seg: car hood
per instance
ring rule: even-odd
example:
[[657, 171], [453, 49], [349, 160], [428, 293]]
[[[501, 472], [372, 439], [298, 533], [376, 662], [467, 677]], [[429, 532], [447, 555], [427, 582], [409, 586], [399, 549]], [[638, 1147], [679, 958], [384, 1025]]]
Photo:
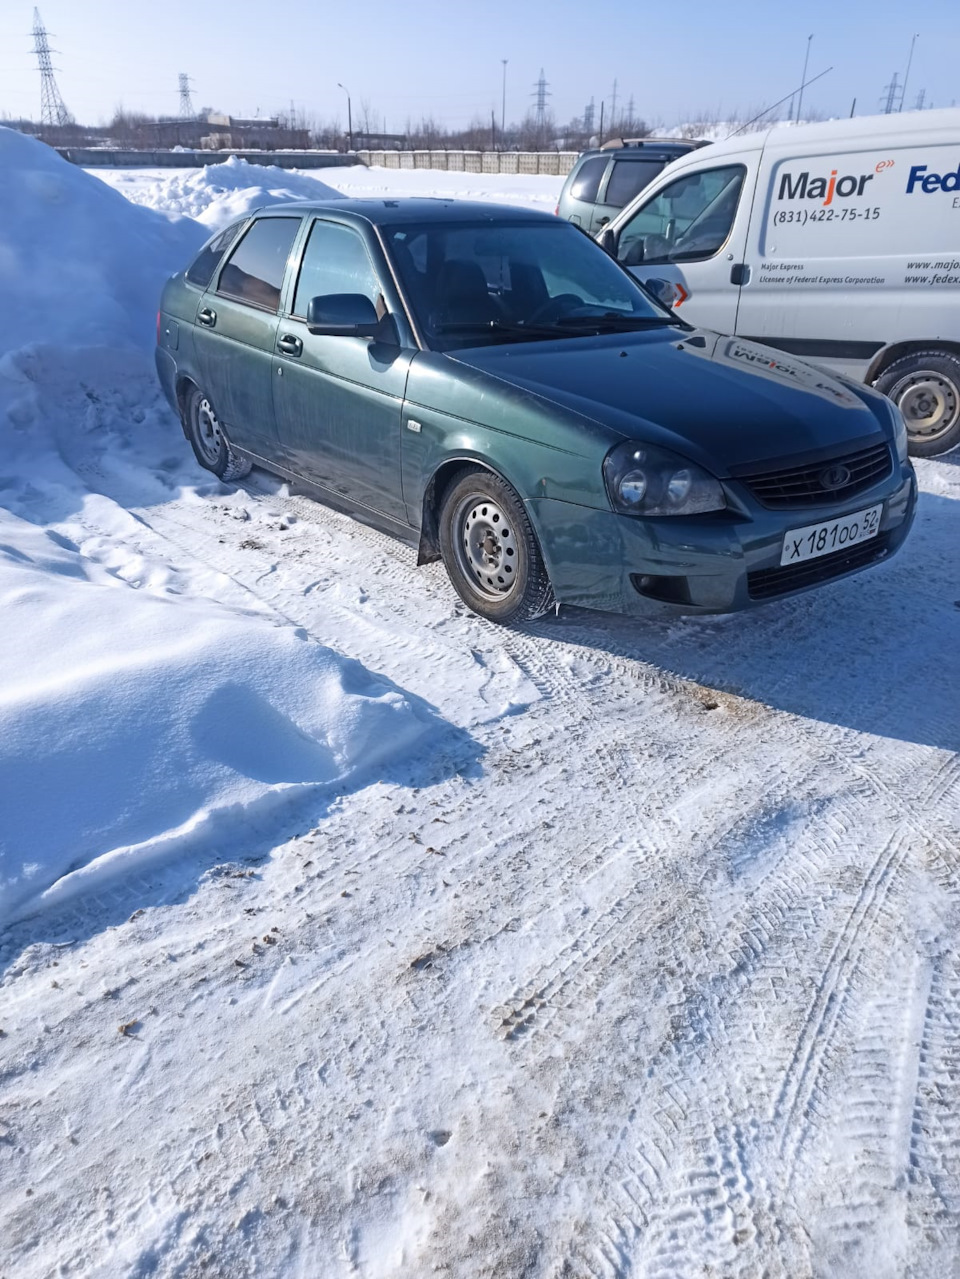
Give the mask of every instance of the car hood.
[[869, 394], [802, 361], [758, 344], [704, 330], [663, 329], [647, 332], [479, 348], [449, 353], [453, 359], [598, 422], [628, 438], [646, 439], [679, 448], [720, 475], [806, 454], [838, 453], [888, 434], [869, 405]]

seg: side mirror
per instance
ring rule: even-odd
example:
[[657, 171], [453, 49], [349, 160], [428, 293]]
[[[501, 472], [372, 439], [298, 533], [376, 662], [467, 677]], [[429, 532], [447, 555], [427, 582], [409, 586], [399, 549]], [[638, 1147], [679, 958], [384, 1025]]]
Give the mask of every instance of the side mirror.
[[618, 238], [615, 232], [612, 228], [605, 226], [596, 238], [599, 245], [608, 255], [616, 257]]
[[680, 293], [675, 283], [671, 281], [659, 278], [652, 278], [641, 281], [642, 285], [652, 294], [657, 301], [667, 308], [672, 308], [679, 297]]
[[314, 335], [344, 336], [367, 338], [376, 338], [381, 328], [374, 305], [365, 295], [343, 293], [313, 297], [308, 304], [306, 317], [308, 331]]

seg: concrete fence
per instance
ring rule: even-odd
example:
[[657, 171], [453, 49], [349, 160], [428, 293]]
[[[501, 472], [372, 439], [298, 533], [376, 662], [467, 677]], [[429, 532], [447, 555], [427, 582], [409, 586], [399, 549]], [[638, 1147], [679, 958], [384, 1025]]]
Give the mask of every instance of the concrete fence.
[[391, 169], [430, 169], [485, 174], [536, 175], [565, 176], [572, 169], [579, 152], [489, 152], [450, 150], [415, 150], [409, 151], [361, 150], [356, 153], [358, 159], [366, 165]]
[[309, 169], [361, 164], [356, 154], [310, 151], [216, 150], [144, 150], [105, 148], [68, 148], [56, 148], [61, 156], [70, 162], [85, 168], [100, 168], [119, 167], [176, 168], [199, 167], [222, 163], [234, 155], [253, 164], [275, 166], [285, 169]]

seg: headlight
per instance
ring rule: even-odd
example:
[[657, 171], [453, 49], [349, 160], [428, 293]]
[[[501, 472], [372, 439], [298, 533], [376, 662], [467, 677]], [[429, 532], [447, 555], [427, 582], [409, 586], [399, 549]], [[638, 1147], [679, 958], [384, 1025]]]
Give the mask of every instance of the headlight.
[[893, 423], [895, 444], [898, 457], [901, 464], [906, 463], [908, 456], [908, 440], [907, 431], [903, 414], [897, 405], [890, 401], [891, 418]]
[[613, 507], [621, 513], [644, 516], [687, 515], [723, 509], [727, 504], [720, 482], [703, 468], [672, 452], [657, 446], [628, 441], [613, 448], [604, 460], [603, 469], [606, 488]]

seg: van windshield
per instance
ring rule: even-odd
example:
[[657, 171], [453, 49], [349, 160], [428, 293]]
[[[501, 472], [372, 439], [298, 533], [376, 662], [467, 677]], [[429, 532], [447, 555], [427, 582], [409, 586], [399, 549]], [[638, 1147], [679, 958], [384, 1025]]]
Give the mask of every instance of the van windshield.
[[678, 323], [670, 313], [658, 305], [584, 233], [563, 221], [513, 222], [497, 220], [406, 225], [386, 229], [392, 259], [421, 331], [433, 349], [447, 350], [488, 343], [575, 337], [590, 333], [622, 331]]

